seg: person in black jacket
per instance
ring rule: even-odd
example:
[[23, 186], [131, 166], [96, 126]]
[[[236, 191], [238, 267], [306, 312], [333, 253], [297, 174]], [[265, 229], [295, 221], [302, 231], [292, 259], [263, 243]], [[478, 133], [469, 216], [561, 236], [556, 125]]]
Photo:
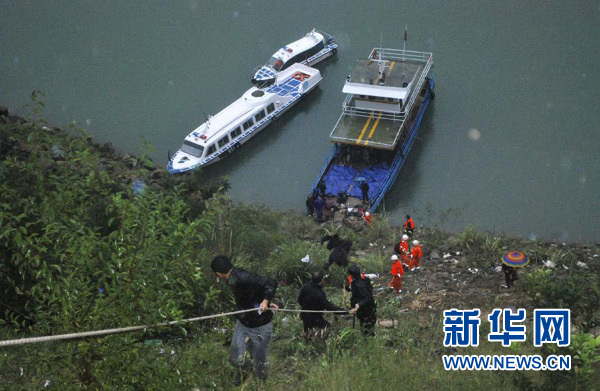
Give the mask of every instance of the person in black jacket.
[[[328, 301], [323, 290], [323, 275], [319, 272], [315, 272], [312, 276], [311, 280], [305, 283], [302, 288], [298, 298], [298, 302], [303, 310], [324, 311], [344, 311], [337, 314], [347, 314], [348, 312], [344, 309], [335, 305]], [[323, 313], [303, 313], [299, 315], [303, 323], [305, 333], [310, 334], [311, 331], [319, 331], [329, 328], [330, 325], [328, 321], [323, 318]]]
[[254, 362], [254, 372], [257, 377], [265, 379], [267, 375], [267, 363], [268, 351], [273, 329], [272, 321], [273, 313], [269, 308], [279, 308], [272, 302], [278, 283], [272, 279], [250, 273], [242, 269], [233, 266], [228, 257], [224, 256], [216, 256], [211, 263], [211, 268], [219, 278], [225, 279], [232, 289], [236, 305], [236, 311], [255, 308], [257, 310], [236, 315], [237, 318], [230, 348], [230, 361], [238, 370], [236, 378], [236, 384], [241, 383], [241, 373], [243, 368], [247, 367], [245, 359], [248, 341], [249, 349]]
[[345, 287], [346, 290], [352, 292], [351, 299], [351, 307], [354, 307], [348, 312], [356, 315], [360, 322], [361, 326], [361, 330], [364, 335], [374, 335], [374, 327], [377, 321], [376, 304], [372, 293], [373, 289], [369, 278], [361, 274], [359, 267], [355, 265], [351, 265], [348, 270], [348, 280]]
[[362, 200], [364, 204], [368, 204], [369, 202], [369, 193], [368, 195], [369, 189], [369, 185], [364, 179], [360, 184], [360, 188], [362, 192]]
[[328, 270], [333, 263], [335, 263], [342, 267], [346, 267], [348, 264], [348, 258], [351, 246], [352, 246], [352, 241], [343, 239], [336, 233], [334, 236], [326, 235], [321, 238], [321, 244], [327, 241], [327, 249], [331, 251], [330, 255], [328, 259], [328, 264], [324, 266], [324, 270]]

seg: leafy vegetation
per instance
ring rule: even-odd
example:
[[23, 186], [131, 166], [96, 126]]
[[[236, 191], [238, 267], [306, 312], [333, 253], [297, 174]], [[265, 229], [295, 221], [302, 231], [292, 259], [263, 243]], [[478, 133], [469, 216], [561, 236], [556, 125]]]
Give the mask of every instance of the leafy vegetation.
[[[146, 155], [117, 157], [110, 147], [92, 144], [89, 137], [72, 126], [65, 131], [49, 128], [41, 116], [43, 106], [35, 94], [29, 121], [0, 120], [0, 340], [141, 325], [231, 311], [231, 292], [216, 280], [208, 265], [214, 255], [229, 254], [237, 265], [279, 280], [276, 302], [283, 308], [295, 308], [299, 288], [312, 272], [322, 270], [329, 253], [320, 242], [321, 235], [335, 233], [354, 242], [350, 259], [368, 272], [388, 274], [392, 249], [401, 231], [380, 214], [371, 228], [359, 233], [329, 224], [319, 226], [306, 217], [272, 212], [263, 206], [234, 205], [226, 198], [227, 182], [203, 183], [200, 172], [174, 177], [157, 168]], [[571, 308], [575, 329], [571, 347], [558, 349], [516, 345], [508, 351], [484, 340], [478, 349], [463, 349], [468, 354], [572, 354], [576, 369], [566, 373], [540, 372], [448, 372], [443, 369], [441, 355], [463, 353], [442, 346], [442, 312], [438, 306], [454, 292], [424, 283], [429, 295], [412, 301], [396, 299], [385, 290], [386, 279], [375, 279], [379, 317], [396, 323], [397, 327], [378, 327], [375, 338], [363, 338], [348, 317], [330, 317], [333, 327], [328, 339], [309, 342], [302, 337], [302, 326], [296, 314], [280, 313], [275, 316], [275, 333], [271, 348], [271, 375], [265, 385], [250, 377], [241, 389], [340, 389], [456, 389], [591, 389], [598, 384], [599, 339], [591, 332], [600, 325], [598, 268], [592, 264], [588, 270], [576, 267], [583, 253], [567, 247], [480, 232], [471, 227], [455, 236], [432, 228], [419, 227], [415, 233], [426, 248], [462, 254], [466, 265], [492, 271], [503, 251], [518, 246], [531, 257], [533, 269], [525, 275], [523, 291], [536, 306]], [[167, 389], [228, 389], [233, 387], [233, 370], [227, 363], [227, 347], [235, 320], [225, 317], [202, 322], [107, 336], [0, 348], [0, 390], [53, 389], [113, 389], [136, 390]], [[350, 296], [342, 288], [345, 272], [334, 265], [328, 275], [325, 291], [332, 302], [347, 308]], [[452, 223], [458, 213], [453, 209], [441, 214], [441, 225]], [[440, 264], [443, 276], [460, 272], [459, 266]], [[543, 268], [543, 262], [552, 260], [557, 268]], [[406, 277], [410, 288], [419, 275]], [[484, 304], [478, 296], [469, 303]]]

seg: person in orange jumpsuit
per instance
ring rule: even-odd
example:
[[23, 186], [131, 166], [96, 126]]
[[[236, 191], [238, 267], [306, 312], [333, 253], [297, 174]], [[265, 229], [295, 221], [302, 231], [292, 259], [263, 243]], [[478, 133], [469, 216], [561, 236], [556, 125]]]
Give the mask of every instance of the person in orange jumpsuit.
[[404, 232], [409, 236], [412, 237], [415, 225], [414, 226], [414, 222], [410, 215], [406, 215], [406, 221], [404, 226], [405, 230]]
[[409, 243], [408, 242], [409, 238], [408, 235], [404, 234], [401, 240], [396, 247], [395, 251], [396, 255], [399, 255], [402, 262], [403, 263], [408, 266], [409, 259], [410, 255]]
[[366, 211], [363, 216], [364, 221], [365, 221], [368, 226], [372, 226], [373, 222], [373, 215], [368, 211]]
[[390, 285], [396, 292], [399, 295], [402, 291], [402, 286], [404, 270], [402, 263], [399, 259], [397, 255], [394, 255], [390, 258], [393, 262], [391, 269], [392, 279]]
[[411, 258], [410, 265], [411, 271], [415, 269], [420, 269], [420, 261], [422, 257], [422, 249], [418, 240], [414, 240], [412, 243], [413, 247], [410, 253], [411, 253]]

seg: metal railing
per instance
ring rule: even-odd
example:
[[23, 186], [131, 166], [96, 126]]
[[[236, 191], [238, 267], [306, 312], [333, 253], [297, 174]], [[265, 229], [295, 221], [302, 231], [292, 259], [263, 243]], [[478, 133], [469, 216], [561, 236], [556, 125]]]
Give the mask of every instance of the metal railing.
[[368, 58], [375, 60], [384, 60], [407, 61], [425, 63], [432, 64], [432, 53], [428, 52], [410, 51], [406, 50], [385, 48], [375, 47], [370, 53]]
[[[372, 141], [369, 144], [373, 146], [378, 145], [389, 147], [395, 145], [401, 133], [405, 121], [422, 89], [426, 79], [433, 65], [433, 53], [425, 52], [409, 51], [396, 49], [382, 48], [374, 48], [369, 55], [369, 58], [374, 59], [416, 62], [425, 64], [413, 89], [409, 99], [400, 113], [377, 111], [378, 114], [381, 113], [381, 118], [399, 123], [399, 128], [392, 144], [377, 143]], [[361, 109], [350, 105], [354, 95], [348, 94], [343, 103], [341, 116], [330, 134], [331, 139], [350, 142], [354, 140], [342, 137], [335, 137], [334, 133], [341, 118], [345, 115], [357, 117], [369, 117], [374, 110]]]

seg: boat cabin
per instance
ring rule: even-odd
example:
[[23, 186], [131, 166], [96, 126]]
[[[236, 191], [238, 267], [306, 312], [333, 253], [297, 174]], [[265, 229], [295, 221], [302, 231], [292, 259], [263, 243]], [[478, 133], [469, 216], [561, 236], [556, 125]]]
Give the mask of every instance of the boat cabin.
[[343, 112], [332, 132], [330, 137], [333, 142], [393, 150], [400, 139], [404, 124], [419, 93], [424, 87], [426, 78], [432, 65], [431, 53], [412, 52], [401, 50], [375, 48], [368, 58], [357, 61], [352, 71], [347, 77], [343, 90], [347, 95], [343, 105]]
[[[275, 111], [275, 103], [273, 101], [265, 107], [257, 110], [252, 110], [246, 111], [240, 114], [226, 126], [227, 130], [214, 127], [220, 131], [210, 133], [210, 128], [220, 124], [211, 124], [211, 118], [198, 129], [186, 138], [180, 150], [197, 158], [207, 159], [216, 152], [221, 150], [230, 148], [235, 141], [243, 132], [247, 130], [270, 114]], [[254, 94], [256, 99], [262, 97], [264, 94]], [[254, 93], [263, 91], [255, 90]]]

